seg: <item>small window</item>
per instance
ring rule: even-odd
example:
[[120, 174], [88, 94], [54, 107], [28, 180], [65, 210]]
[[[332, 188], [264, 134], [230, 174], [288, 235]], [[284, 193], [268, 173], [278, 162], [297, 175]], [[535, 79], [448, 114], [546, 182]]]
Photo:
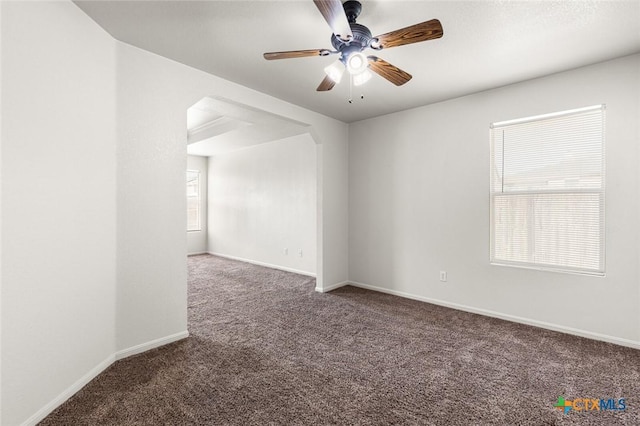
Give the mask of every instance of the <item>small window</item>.
[[491, 148], [490, 182], [491, 233], [490, 262], [496, 264], [600, 275], [605, 273], [605, 224], [604, 137], [605, 113], [604, 104], [581, 109], [492, 124], [490, 132]]
[[187, 194], [187, 231], [201, 231], [201, 207], [200, 184], [200, 172], [190, 170], [186, 172]]

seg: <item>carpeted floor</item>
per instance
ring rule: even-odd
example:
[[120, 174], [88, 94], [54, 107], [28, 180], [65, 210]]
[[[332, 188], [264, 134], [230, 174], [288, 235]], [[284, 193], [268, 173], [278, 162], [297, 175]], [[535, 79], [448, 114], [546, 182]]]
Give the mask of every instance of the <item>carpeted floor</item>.
[[[640, 425], [640, 351], [463, 312], [352, 287], [344, 287], [327, 294], [315, 293], [312, 278], [201, 254], [189, 258], [189, 339], [117, 362], [40, 423], [44, 425], [359, 425], [369, 424], [448, 425], [568, 425]], [[554, 407], [560, 395], [569, 400], [580, 398], [626, 398], [626, 411], [570, 411], [566, 414]]]

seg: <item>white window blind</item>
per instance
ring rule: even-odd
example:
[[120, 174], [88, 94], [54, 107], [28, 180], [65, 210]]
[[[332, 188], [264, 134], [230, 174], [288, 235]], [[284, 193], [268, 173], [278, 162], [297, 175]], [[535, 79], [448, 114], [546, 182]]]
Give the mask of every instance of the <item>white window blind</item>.
[[605, 109], [603, 104], [592, 107], [505, 122], [493, 123], [490, 130], [491, 148], [490, 182], [491, 234], [491, 263], [590, 274], [603, 275], [605, 270], [605, 230], [604, 139]]
[[201, 231], [201, 211], [200, 188], [200, 171], [186, 171], [187, 193], [187, 231]]

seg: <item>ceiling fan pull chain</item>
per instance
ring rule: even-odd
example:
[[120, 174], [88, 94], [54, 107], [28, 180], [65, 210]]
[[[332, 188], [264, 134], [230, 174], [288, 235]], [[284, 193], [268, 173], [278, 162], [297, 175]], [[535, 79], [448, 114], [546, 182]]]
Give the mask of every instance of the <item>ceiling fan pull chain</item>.
[[349, 74], [349, 96], [348, 101], [350, 104], [353, 103], [352, 96], [353, 78], [353, 75]]

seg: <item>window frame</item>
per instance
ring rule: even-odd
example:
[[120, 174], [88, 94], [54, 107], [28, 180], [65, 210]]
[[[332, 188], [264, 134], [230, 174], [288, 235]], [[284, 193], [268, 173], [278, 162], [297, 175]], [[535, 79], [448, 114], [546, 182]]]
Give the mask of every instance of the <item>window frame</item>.
[[[194, 170], [188, 169], [186, 172], [186, 184], [189, 185], [189, 174], [191, 173], [196, 174], [197, 178], [197, 196], [190, 196], [188, 190], [186, 194], [187, 208], [187, 222], [186, 224], [187, 232], [198, 232], [202, 231], [202, 194], [201, 175], [200, 170]], [[197, 200], [197, 215], [198, 219], [197, 228], [190, 228], [189, 215], [189, 200], [194, 198]]]
[[[598, 104], [593, 106], [499, 122], [491, 123], [489, 131], [490, 155], [490, 188], [489, 192], [490, 202], [490, 246], [489, 261], [493, 265], [574, 274], [604, 277], [606, 273], [606, 159], [606, 104]], [[599, 134], [601, 163], [600, 176], [600, 188], [577, 188], [520, 190], [504, 191], [504, 151], [501, 163], [496, 162], [496, 130], [502, 129], [516, 125], [547, 120], [565, 116], [581, 114], [601, 110], [602, 127]], [[585, 267], [584, 268], [537, 262], [533, 258], [526, 261], [504, 259], [496, 257], [496, 229], [495, 204], [498, 197], [537, 195], [538, 193], [543, 197], [550, 194], [598, 194], [599, 242], [599, 265], [597, 269]], [[498, 182], [502, 182], [502, 190], [495, 190], [495, 171], [497, 166], [501, 166], [502, 170]], [[527, 223], [527, 235], [536, 235], [529, 230], [536, 225], [534, 223]], [[530, 222], [535, 222], [535, 215], [530, 215], [526, 219], [534, 219]], [[528, 202], [536, 202], [533, 198]]]

